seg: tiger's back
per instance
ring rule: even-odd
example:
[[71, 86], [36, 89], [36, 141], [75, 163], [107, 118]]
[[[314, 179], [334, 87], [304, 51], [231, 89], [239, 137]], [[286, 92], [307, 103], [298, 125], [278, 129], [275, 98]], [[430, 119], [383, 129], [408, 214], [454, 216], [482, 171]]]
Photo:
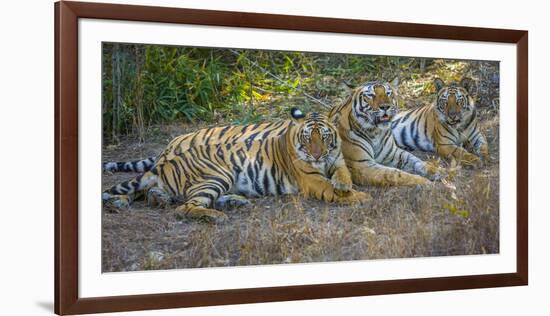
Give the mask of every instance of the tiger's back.
[[171, 159], [192, 147], [196, 146], [224, 144], [224, 145], [242, 143], [250, 144], [255, 141], [260, 140], [265, 140], [271, 137], [278, 137], [287, 131], [292, 121], [288, 120], [280, 120], [275, 122], [247, 125], [231, 125], [216, 127], [205, 128], [197, 131], [175, 137], [167, 146], [163, 152], [156, 158], [156, 163], [161, 163], [167, 159]]
[[191, 147], [199, 145], [237, 143], [235, 142], [251, 141], [280, 135], [286, 131], [291, 121], [289, 120], [279, 120], [274, 122], [246, 125], [231, 125], [205, 128], [175, 137], [166, 147], [160, 155], [143, 159], [133, 161], [107, 162], [103, 164], [104, 171], [113, 172], [145, 172], [150, 170], [156, 165], [168, 159], [172, 159], [180, 153]]

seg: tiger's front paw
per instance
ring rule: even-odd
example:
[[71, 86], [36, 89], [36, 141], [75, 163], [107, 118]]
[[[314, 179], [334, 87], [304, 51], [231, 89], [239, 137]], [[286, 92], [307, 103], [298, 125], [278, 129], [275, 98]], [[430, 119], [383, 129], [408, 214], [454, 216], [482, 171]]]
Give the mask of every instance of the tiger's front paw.
[[483, 161], [477, 156], [473, 154], [469, 153], [465, 153], [461, 158], [460, 161], [463, 166], [470, 168], [479, 168], [483, 166]]
[[164, 208], [168, 206], [172, 203], [172, 199], [168, 193], [167, 193], [163, 190], [157, 187], [152, 187], [147, 193], [146, 199], [149, 206]]
[[228, 216], [224, 213], [218, 210], [200, 207], [185, 205], [185, 204], [176, 208], [176, 218], [180, 219], [184, 217], [197, 220], [201, 220], [207, 222], [217, 224], [221, 224], [228, 221]]
[[346, 169], [344, 170], [340, 169], [332, 176], [331, 181], [331, 183], [335, 191], [342, 192], [348, 192], [352, 190], [352, 181], [351, 176], [348, 170]]
[[104, 209], [110, 212], [117, 213], [121, 210], [128, 210], [130, 207], [130, 201], [131, 203], [129, 196], [125, 195], [111, 195], [107, 193], [103, 193], [102, 197]]
[[489, 154], [487, 153], [483, 154], [482, 155], [482, 159], [484, 164], [486, 164], [490, 162], [490, 158], [491, 159]]
[[442, 170], [436, 163], [432, 162], [426, 162], [426, 166], [425, 164], [426, 170], [427, 178], [433, 181], [436, 181], [441, 179], [442, 177]]
[[235, 194], [229, 194], [221, 196], [217, 199], [214, 205], [215, 205], [215, 209], [230, 209], [247, 205], [251, 204], [250, 203], [250, 201], [243, 196]]
[[490, 161], [490, 157], [487, 146], [481, 148], [480, 152], [481, 160], [482, 158], [484, 164], [487, 165]]
[[339, 196], [337, 200], [337, 202], [347, 204], [353, 204], [366, 202], [372, 199], [371, 195], [369, 193], [360, 191], [351, 190], [350, 192], [343, 196]]

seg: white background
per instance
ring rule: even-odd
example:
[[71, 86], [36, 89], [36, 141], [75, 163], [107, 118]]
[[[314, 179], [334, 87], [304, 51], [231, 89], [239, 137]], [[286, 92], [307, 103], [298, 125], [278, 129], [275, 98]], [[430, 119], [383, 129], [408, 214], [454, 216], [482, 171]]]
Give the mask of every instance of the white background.
[[[404, 39], [358, 35], [340, 35], [303, 32], [274, 31], [150, 23], [142, 23], [118, 21], [90, 20], [82, 19], [79, 26], [79, 141], [80, 150], [79, 173], [79, 233], [80, 273], [79, 297], [107, 296], [276, 286], [433, 277], [442, 276], [515, 272], [516, 268], [516, 195], [516, 141], [515, 128], [506, 128], [516, 124], [516, 46], [509, 44], [497, 44], [418, 39]], [[441, 258], [423, 258], [392, 260], [367, 260], [347, 262], [318, 263], [199, 269], [184, 269], [165, 271], [149, 271], [142, 273], [101, 273], [101, 211], [101, 199], [101, 171], [98, 167], [101, 161], [101, 117], [101, 50], [102, 42], [129, 42], [216, 47], [229, 47], [236, 45], [246, 48], [296, 50], [383, 55], [398, 54], [416, 56], [432, 56], [437, 51], [437, 57], [494, 60], [500, 60], [501, 109], [500, 114], [501, 133], [500, 158], [500, 191], [513, 193], [502, 194], [500, 204], [500, 241], [499, 254], [491, 256], [449, 256]]]
[[[548, 42], [550, 24], [542, 1], [501, 3], [497, 1], [461, 1], [447, 8], [442, 1], [392, 1], [390, 5], [386, 3], [361, 1], [303, 1], [289, 0], [259, 1], [236, 0], [226, 1], [134, 1], [117, 2], [213, 9], [399, 21], [526, 29], [530, 31], [530, 160], [530, 286], [524, 287], [381, 296], [187, 309], [131, 313], [135, 315], [255, 315], [259, 313], [273, 315], [305, 313], [326, 315], [341, 313], [363, 315], [367, 313], [392, 314], [457, 315], [487, 313], [505, 315], [526, 312], [547, 311], [546, 301], [550, 288], [547, 224], [550, 218], [544, 192], [549, 174], [545, 156], [548, 146], [545, 115], [550, 114], [547, 98], [550, 46]], [[4, 5], [0, 14], [2, 43], [0, 50], [0, 98], [3, 111], [0, 118], [3, 176], [1, 184], [2, 200], [0, 279], [2, 293], [5, 297], [0, 307], [1, 313], [9, 315], [38, 315], [51, 314], [53, 310], [53, 2], [48, 0], [14, 1]]]

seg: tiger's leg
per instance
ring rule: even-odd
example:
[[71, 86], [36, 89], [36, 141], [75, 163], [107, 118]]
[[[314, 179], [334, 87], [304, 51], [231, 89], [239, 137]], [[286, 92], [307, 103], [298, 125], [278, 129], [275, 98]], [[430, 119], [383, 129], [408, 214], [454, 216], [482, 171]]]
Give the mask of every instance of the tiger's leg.
[[348, 164], [352, 177], [354, 183], [360, 185], [394, 186], [402, 186], [424, 184], [431, 183], [427, 178], [414, 174], [409, 173], [395, 168], [384, 166], [372, 161], [356, 162], [350, 161]]
[[221, 223], [227, 220], [228, 218], [226, 214], [220, 211], [210, 208], [203, 206], [204, 202], [199, 198], [195, 198], [186, 202], [182, 205], [175, 209], [177, 212], [185, 217], [192, 219], [199, 219], [205, 220], [210, 222]]
[[334, 192], [336, 193], [335, 202], [340, 203], [347, 204], [351, 204], [360, 203], [368, 201], [372, 199], [371, 195], [369, 193], [355, 190], [353, 190], [353, 189], [349, 191], [344, 193], [340, 192]]
[[485, 162], [489, 162], [490, 158], [488, 144], [485, 142], [475, 148], [476, 155], [477, 154], [482, 157], [483, 161]]
[[370, 194], [350, 189], [347, 191], [340, 191], [333, 186], [332, 181], [318, 174], [309, 174], [302, 177], [300, 183], [300, 190], [307, 198], [313, 198], [327, 202], [348, 203], [364, 202], [370, 200], [371, 198]]
[[165, 191], [159, 187], [153, 187], [147, 191], [147, 205], [152, 206], [164, 208], [172, 204], [173, 200], [171, 196]]
[[115, 210], [121, 209], [124, 210], [129, 209], [131, 202], [143, 196], [145, 190], [150, 187], [156, 185], [157, 177], [156, 172], [148, 171], [143, 174], [131, 179], [118, 184], [103, 192], [102, 195], [103, 204], [108, 208]]
[[228, 219], [227, 215], [220, 211], [211, 208], [217, 199], [230, 189], [232, 183], [231, 179], [229, 179], [218, 177], [212, 177], [211, 179], [203, 181], [188, 188], [185, 193], [186, 201], [180, 206], [175, 209], [177, 213], [189, 218], [196, 219], [203, 219], [209, 221], [220, 223]]
[[130, 208], [130, 204], [132, 201], [132, 197], [129, 195], [123, 195], [125, 194], [118, 195], [114, 195], [107, 193], [103, 193], [102, 195], [103, 205], [105, 209], [116, 212], [119, 210], [127, 210]]
[[404, 171], [426, 177], [431, 180], [437, 180], [441, 178], [440, 169], [438, 166], [432, 163], [424, 161], [417, 157], [413, 154], [399, 147], [395, 146], [390, 154], [386, 155], [385, 159], [381, 163], [386, 166], [390, 166], [395, 168], [404, 170]]
[[468, 145], [469, 143], [472, 148], [472, 151], [478, 156], [482, 158], [484, 162], [488, 162], [490, 157], [489, 158], [489, 153], [488, 144], [484, 135], [476, 128], [470, 135], [470, 136], [467, 141]]
[[479, 167], [482, 163], [480, 158], [477, 156], [468, 152], [464, 148], [451, 144], [439, 144], [436, 146], [436, 150], [439, 155], [447, 159], [453, 159], [457, 161], [466, 166], [475, 167]]
[[303, 175], [300, 186], [302, 191], [308, 196], [311, 197], [328, 202], [349, 203], [363, 202], [371, 199], [371, 195], [365, 192], [356, 191], [352, 189], [353, 181], [352, 183], [351, 175], [347, 167], [342, 153], [340, 153], [328, 171], [329, 176], [331, 174], [330, 180], [322, 175], [313, 173]]
[[334, 189], [337, 194], [342, 194], [351, 191], [353, 183], [351, 177], [351, 175], [345, 163], [342, 152], [341, 152], [332, 167], [328, 172], [332, 175], [331, 179], [331, 183]]
[[233, 208], [242, 206], [250, 204], [250, 201], [245, 197], [240, 195], [234, 194], [227, 194], [220, 197], [216, 200], [214, 208], [218, 209], [222, 209]]
[[111, 187], [110, 189], [106, 190], [102, 193], [102, 197], [104, 201], [108, 199], [113, 196], [121, 195], [125, 195], [129, 196], [130, 201], [135, 199], [143, 194], [144, 191], [156, 185], [158, 178], [156, 169], [153, 169], [138, 176]]

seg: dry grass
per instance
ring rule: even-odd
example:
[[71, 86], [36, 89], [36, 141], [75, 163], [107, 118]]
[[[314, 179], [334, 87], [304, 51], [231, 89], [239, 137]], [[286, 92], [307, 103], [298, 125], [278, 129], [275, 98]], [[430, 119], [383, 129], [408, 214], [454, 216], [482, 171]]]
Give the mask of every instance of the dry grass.
[[[251, 205], [227, 212], [229, 223], [218, 225], [177, 219], [173, 209], [152, 209], [137, 200], [130, 211], [116, 213], [103, 212], [103, 232], [102, 267], [105, 272], [245, 265], [416, 257], [499, 253], [499, 203], [498, 117], [486, 114], [482, 126], [489, 141], [493, 160], [481, 170], [458, 169], [450, 172], [453, 176], [448, 178], [449, 184], [438, 182], [422, 187], [358, 188], [372, 193], [373, 200], [361, 206], [341, 206], [305, 199], [298, 196], [270, 197], [255, 199]], [[105, 148], [104, 159], [116, 158], [121, 159], [135, 158], [157, 153], [163, 148], [163, 140], [190, 130], [185, 127], [171, 127], [159, 131], [157, 140], [140, 145], [125, 139], [118, 148]], [[104, 188], [136, 175], [122, 174], [104, 175], [103, 184]], [[418, 152], [425, 159], [434, 158]]]

